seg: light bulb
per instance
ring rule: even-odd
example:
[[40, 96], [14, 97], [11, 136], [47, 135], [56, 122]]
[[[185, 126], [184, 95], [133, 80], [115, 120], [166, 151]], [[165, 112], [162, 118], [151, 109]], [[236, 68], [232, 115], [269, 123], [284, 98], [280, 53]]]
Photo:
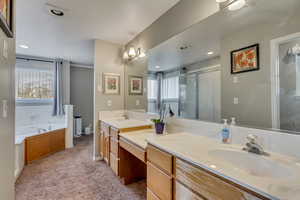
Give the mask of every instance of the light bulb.
[[128, 54], [129, 58], [130, 56], [131, 58], [136, 56], [136, 52], [134, 48], [135, 47], [130, 47]]

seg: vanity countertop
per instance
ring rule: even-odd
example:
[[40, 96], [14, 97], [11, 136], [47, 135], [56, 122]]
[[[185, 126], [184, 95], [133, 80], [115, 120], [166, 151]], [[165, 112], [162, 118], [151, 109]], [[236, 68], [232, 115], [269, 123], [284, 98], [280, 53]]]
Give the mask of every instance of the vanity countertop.
[[113, 119], [104, 119], [100, 120], [107, 124], [118, 129], [122, 129], [135, 127], [148, 126], [153, 125], [153, 123], [149, 121], [145, 121], [133, 119], [117, 118]]
[[[197, 166], [253, 191], [270, 199], [279, 200], [300, 200], [300, 161], [293, 158], [271, 153], [269, 157], [259, 155], [251, 154], [247, 152], [241, 151], [242, 147], [237, 145], [231, 145], [223, 144], [217, 140], [182, 132], [184, 133], [176, 133], [158, 137], [153, 135], [144, 134], [148, 143], [169, 153], [179, 158], [189, 162]], [[232, 154], [232, 156], [222, 158], [222, 151], [233, 152], [231, 153], [239, 152], [236, 154]], [[230, 161], [237, 159], [239, 164], [233, 165]], [[240, 155], [243, 160], [238, 160]], [[281, 168], [276, 168], [277, 163]], [[256, 162], [261, 166], [257, 167]], [[242, 167], [249, 168], [246, 170]], [[214, 156], [219, 154], [219, 157]], [[273, 174], [270, 176], [269, 172]]]
[[125, 139], [130, 142], [136, 145], [145, 150], [146, 150], [147, 144], [147, 139], [149, 139], [155, 137], [160, 137], [155, 134], [155, 130], [153, 129], [147, 129], [145, 130], [137, 131], [122, 133], [119, 134], [120, 137]]

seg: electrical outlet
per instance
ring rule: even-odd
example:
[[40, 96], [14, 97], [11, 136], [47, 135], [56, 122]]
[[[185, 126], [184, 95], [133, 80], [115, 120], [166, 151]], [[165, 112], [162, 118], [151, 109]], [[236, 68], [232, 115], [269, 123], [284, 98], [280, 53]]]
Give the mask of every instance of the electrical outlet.
[[8, 109], [7, 100], [2, 100], [2, 114], [3, 118], [7, 118], [8, 114]]
[[136, 106], [139, 106], [140, 104], [140, 100], [136, 100]]
[[112, 101], [110, 100], [107, 101], [107, 106], [110, 107], [112, 106]]
[[233, 83], [238, 83], [238, 81], [239, 81], [237, 76], [234, 76], [233, 79]]
[[97, 88], [98, 92], [102, 92], [102, 88], [101, 85], [98, 85]]
[[239, 98], [238, 97], [234, 97], [233, 102], [235, 104], [239, 104]]

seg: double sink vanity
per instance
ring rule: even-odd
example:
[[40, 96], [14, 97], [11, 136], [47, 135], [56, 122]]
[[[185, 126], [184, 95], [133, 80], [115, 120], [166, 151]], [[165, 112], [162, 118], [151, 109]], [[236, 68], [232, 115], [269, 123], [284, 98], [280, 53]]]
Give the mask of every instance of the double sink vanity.
[[183, 200], [272, 200], [283, 199], [287, 200], [300, 199], [300, 163], [294, 158], [274, 153], [269, 153], [265, 155], [260, 155], [248, 152], [243, 150], [243, 146], [231, 144], [224, 144], [217, 140], [185, 132], [181, 132], [161, 135], [156, 135], [151, 123], [145, 121], [126, 119], [117, 119], [113, 120], [101, 120], [100, 149], [100, 154], [124, 184], [128, 184], [147, 178], [147, 200], [170, 200], [172, 199]]

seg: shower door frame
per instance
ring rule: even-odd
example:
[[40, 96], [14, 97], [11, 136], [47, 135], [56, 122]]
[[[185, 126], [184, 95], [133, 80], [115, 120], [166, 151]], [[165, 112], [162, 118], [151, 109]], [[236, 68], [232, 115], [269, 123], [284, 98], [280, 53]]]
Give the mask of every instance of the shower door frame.
[[[186, 75], [194, 74], [196, 76], [197, 80], [196, 85], [197, 90], [196, 101], [196, 105], [197, 103], [195, 110], [196, 108], [196, 119], [194, 120], [199, 120], [199, 91], [198, 78], [199, 74], [207, 73], [211, 72], [220, 71], [221, 73], [221, 64], [217, 64], [215, 65], [211, 65], [197, 69], [186, 72]], [[182, 98], [180, 94], [179, 97], [179, 104], [178, 109], [179, 107], [179, 115], [181, 118], [181, 108]], [[179, 94], [181, 93], [180, 89], [181, 89], [179, 86]], [[222, 79], [222, 77], [219, 78]], [[220, 81], [221, 83], [221, 80]], [[221, 89], [221, 86], [220, 87]]]
[[284, 43], [289, 42], [295, 39], [300, 38], [300, 32], [298, 32], [281, 37], [271, 40], [270, 44], [271, 48], [271, 66], [271, 100], [272, 120], [272, 128], [275, 129], [280, 129], [280, 91], [279, 62], [279, 46]]

